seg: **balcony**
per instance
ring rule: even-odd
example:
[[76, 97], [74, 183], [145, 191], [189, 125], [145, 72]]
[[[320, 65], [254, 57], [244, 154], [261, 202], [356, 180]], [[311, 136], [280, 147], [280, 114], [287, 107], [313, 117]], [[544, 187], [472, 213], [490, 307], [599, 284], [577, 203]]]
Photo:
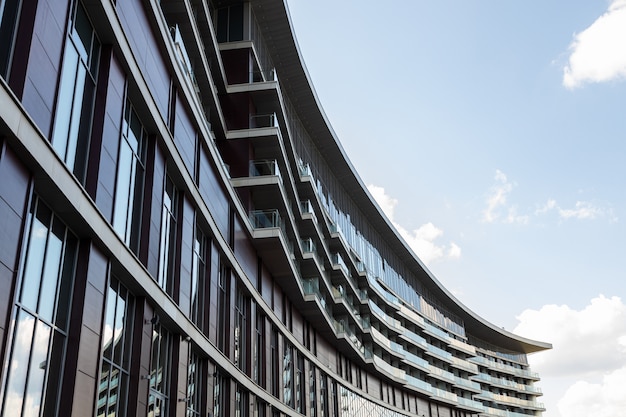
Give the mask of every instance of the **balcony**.
[[433, 387], [427, 382], [415, 377], [410, 375], [405, 375], [406, 382], [406, 386], [412, 389], [427, 395], [432, 396], [433, 394]]
[[273, 276], [280, 281], [286, 291], [300, 291], [293, 276], [297, 274], [294, 252], [293, 240], [289, 236], [283, 219], [278, 209], [258, 209], [256, 210], [251, 210], [248, 217], [254, 244], [260, 257], [263, 258]]
[[538, 373], [508, 365], [491, 360], [481, 356], [477, 356], [469, 359], [469, 361], [473, 362], [480, 365], [484, 366], [490, 369], [502, 372], [512, 375], [526, 378], [538, 381], [540, 380]]
[[537, 395], [543, 395], [542, 391], [540, 387], [533, 386], [515, 382], [515, 381], [504, 378], [499, 378], [493, 377], [482, 373], [472, 377], [473, 380], [482, 382], [489, 385], [502, 388], [511, 389], [521, 393], [525, 393]]
[[522, 408], [535, 410], [540, 411], [545, 411], [545, 407], [543, 403], [539, 403], [531, 400], [526, 400], [511, 396], [503, 395], [484, 391], [475, 397], [478, 399], [486, 399], [493, 402], [504, 405], [509, 406], [517, 406]]
[[278, 210], [274, 209], [275, 210], [255, 210], [251, 211], [249, 216], [251, 225], [253, 229], [260, 229], [275, 228], [284, 229], [284, 224]]
[[[484, 413], [486, 410], [482, 403], [479, 402], [474, 400], [462, 397], [457, 397], [457, 401], [458, 407], [480, 413]], [[526, 417], [530, 417], [527, 414]]]
[[403, 362], [424, 372], [429, 372], [432, 366], [424, 359], [414, 354], [404, 350], [404, 358]]
[[386, 314], [380, 307], [370, 300], [369, 305], [371, 310], [378, 319], [383, 323], [385, 323], [388, 328], [398, 333], [398, 334], [402, 334], [404, 329], [401, 324], [400, 321]]
[[261, 128], [271, 128], [269, 127], [278, 128], [279, 126], [278, 119], [275, 112], [270, 114], [262, 114], [250, 115], [249, 127], [250, 129]]

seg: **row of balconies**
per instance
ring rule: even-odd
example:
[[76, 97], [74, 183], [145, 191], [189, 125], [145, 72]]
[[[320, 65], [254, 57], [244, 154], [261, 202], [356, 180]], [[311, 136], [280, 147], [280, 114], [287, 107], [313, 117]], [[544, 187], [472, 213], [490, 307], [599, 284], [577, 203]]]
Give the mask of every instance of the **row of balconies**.
[[[370, 320], [365, 321], [353, 301], [354, 296], [347, 293], [346, 286], [339, 285], [329, 285], [335, 304], [341, 304], [362, 330], [370, 329], [373, 341], [393, 354], [397, 354], [402, 359], [410, 358], [412, 360], [403, 362], [418, 368], [429, 363], [415, 354], [408, 354], [401, 345], [388, 339], [375, 329], [371, 329]], [[372, 313], [388, 330], [408, 336], [404, 338], [416, 342], [417, 346], [425, 347], [425, 353], [433, 357], [458, 366], [462, 369], [476, 373], [477, 367], [445, 350], [429, 344], [424, 338], [406, 330], [399, 320], [390, 316], [371, 299], [368, 304]], [[337, 336], [346, 338], [362, 356], [364, 360], [372, 358], [372, 349], [356, 335], [354, 327], [346, 324], [346, 320], [335, 320], [332, 308], [327, 302], [319, 287], [319, 281], [307, 280], [308, 284], [304, 290], [305, 294], [315, 294], [332, 323]], [[430, 324], [411, 310], [401, 304], [398, 298], [379, 287], [377, 292], [382, 294], [388, 303], [392, 303], [402, 311], [401, 315], [420, 325], [425, 333], [468, 355], [475, 351], [473, 347], [450, 336], [445, 332]], [[251, 224], [253, 228], [279, 228], [285, 234], [285, 224], [278, 209], [260, 210], [251, 212]], [[480, 386], [474, 382], [456, 376], [450, 372], [429, 365], [429, 375], [459, 388], [480, 393]], [[251, 161], [249, 172], [250, 177], [263, 176], [274, 176], [280, 178], [280, 172], [277, 162], [272, 160]], [[346, 283], [354, 285], [354, 281], [350, 282], [351, 272], [350, 268], [339, 252], [330, 256], [332, 270], [340, 272]], [[301, 239], [302, 253], [312, 253], [317, 265], [323, 265], [314, 242], [312, 238]], [[391, 366], [377, 356], [373, 363], [380, 369], [396, 377], [404, 371]], [[311, 213], [310, 219], [317, 221], [311, 201], [299, 204], [305, 213]], [[433, 388], [431, 392], [434, 397], [451, 399], [448, 391]], [[359, 288], [357, 294], [365, 300], [365, 292]], [[323, 266], [320, 275], [327, 279]]]
[[[327, 218], [320, 202], [318, 192], [310, 180], [313, 199], [300, 201], [297, 190], [289, 187], [279, 195], [283, 198], [298, 201], [301, 220], [314, 223], [317, 236], [300, 239], [293, 213], [282, 216], [279, 208], [251, 210], [249, 220], [252, 229], [275, 228], [280, 230], [287, 242], [290, 236], [298, 239], [303, 263], [313, 258], [318, 277], [302, 279], [297, 267], [293, 268], [299, 278], [304, 298], [318, 304], [330, 326], [338, 338], [346, 338], [366, 362], [372, 362], [379, 369], [420, 389], [426, 389], [433, 398], [449, 401], [475, 411], [484, 409], [480, 403], [470, 399], [459, 397], [448, 391], [433, 387], [425, 381], [406, 375], [406, 371], [394, 367], [372, 352], [372, 345], [357, 334], [368, 333], [374, 343], [401, 359], [407, 365], [425, 371], [434, 378], [470, 392], [480, 392], [479, 384], [429, 364], [426, 360], [405, 350], [402, 345], [387, 338], [372, 326], [369, 314], [361, 314], [360, 308], [368, 298], [368, 290], [359, 287], [352, 274], [367, 276], [365, 265], [357, 258], [352, 256], [347, 243], [337, 225], [331, 222], [320, 227], [318, 213]], [[424, 338], [406, 330], [399, 320], [389, 315], [372, 300], [368, 304], [374, 318], [387, 329], [420, 347], [427, 354], [465, 371], [476, 374], [477, 366], [427, 342]], [[475, 347], [453, 338], [446, 332], [430, 324], [377, 283], [375, 278], [368, 276], [367, 280], [376, 291], [372, 295], [377, 294], [402, 317], [421, 327], [424, 333], [445, 343], [454, 350], [470, 356], [475, 355]], [[261, 177], [274, 177], [276, 185], [284, 184], [278, 159], [260, 159], [249, 162], [248, 174], [250, 179]], [[278, 118], [274, 112], [266, 115], [251, 115], [249, 129], [263, 129], [272, 128], [280, 145], [275, 148], [284, 149]], [[235, 187], [253, 187], [266, 183], [250, 181], [243, 181], [239, 178], [233, 178]], [[330, 251], [325, 238], [333, 239], [339, 242], [338, 246], [344, 253]], [[299, 166], [299, 175], [313, 178], [309, 166]], [[339, 307], [349, 314], [338, 320], [334, 317]], [[285, 254], [287, 258], [294, 258], [293, 244], [289, 244], [290, 253]], [[281, 152], [277, 156], [287, 163], [287, 155]], [[320, 242], [324, 255], [320, 255], [316, 242]], [[254, 132], [250, 131], [245, 134], [254, 141]], [[280, 205], [287, 209], [291, 204], [287, 201]], [[288, 224], [293, 228], [291, 232], [286, 231]], [[283, 217], [287, 217], [292, 221], [286, 222]], [[295, 183], [291, 177], [287, 181]], [[312, 201], [317, 202], [317, 210]], [[326, 267], [330, 267], [330, 275]]]
[[525, 378], [537, 381], [540, 379], [538, 373], [523, 368], [519, 368], [509, 365], [497, 362], [495, 360], [489, 359], [485, 357], [480, 356], [476, 356], [469, 359], [470, 361], [487, 368], [492, 370], [497, 371], [508, 374], [513, 376]]
[[[319, 280], [299, 279], [304, 296], [313, 294], [328, 322], [332, 323], [338, 337], [345, 336], [366, 361], [373, 361], [378, 368], [397, 378], [404, 378], [409, 386], [426, 391], [434, 398], [460, 405], [474, 411], [494, 411], [494, 415], [513, 417], [518, 412], [502, 414], [502, 410], [483, 407], [480, 402], [458, 396], [448, 391], [433, 387], [420, 379], [407, 375], [405, 371], [394, 367], [372, 353], [371, 345], [362, 342], [354, 330], [344, 319], [339, 321], [334, 318], [332, 306], [327, 302], [327, 296], [319, 289]], [[435, 378], [470, 391], [476, 391], [478, 384], [431, 365], [424, 359], [407, 351], [398, 343], [389, 340], [377, 331], [373, 331], [372, 338], [404, 359], [404, 363], [427, 372]], [[451, 337], [445, 332], [431, 325], [413, 311], [402, 304], [399, 299], [378, 285], [375, 278], [369, 276], [368, 281], [386, 301], [394, 307], [399, 314], [425, 329], [425, 333], [447, 343], [451, 348], [469, 355], [475, 355], [474, 347]], [[379, 317], [388, 329], [405, 336], [405, 340], [412, 341], [434, 357], [451, 363], [462, 369], [475, 373], [476, 369], [474, 365], [426, 342], [424, 338], [403, 328], [400, 321], [388, 315], [374, 303], [370, 302]], [[331, 238], [339, 241], [346, 254], [353, 261], [349, 266], [340, 253], [333, 253], [330, 264], [332, 269], [340, 271], [352, 290], [360, 301], [367, 300], [367, 290], [360, 288], [353, 278], [351, 271], [355, 271], [357, 275], [366, 275], [365, 264], [356, 257], [352, 257], [341, 231], [334, 223], [328, 223], [328, 230]], [[251, 210], [249, 218], [251, 229], [279, 229], [287, 248], [287, 258], [293, 258], [294, 246], [288, 236], [286, 224], [279, 209]], [[194, 91], [202, 109], [200, 88], [178, 26], [173, 26], [172, 37], [181, 68], [188, 78], [189, 89]], [[362, 330], [371, 330], [369, 315], [361, 315], [343, 286], [330, 286], [334, 301], [343, 305]], [[282, 184], [281, 173], [277, 159], [262, 159], [249, 162], [249, 178], [274, 177], [278, 184]], [[275, 129], [280, 136], [279, 120], [275, 112], [265, 114], [256, 114], [249, 117], [248, 129], [268, 128]], [[531, 401], [490, 393], [482, 393], [488, 399], [501, 403], [513, 404], [525, 407], [542, 409], [542, 405]], [[489, 383], [534, 393], [541, 392], [533, 387], [514, 383], [503, 378], [492, 378], [481, 373], [477, 378]], [[263, 71], [259, 69], [251, 75], [250, 82], [272, 82], [270, 88], [277, 88], [277, 79], [275, 70]], [[324, 262], [320, 260], [312, 238], [300, 241], [302, 253], [314, 253], [318, 269], [324, 270]], [[514, 374], [534, 378], [537, 374], [487, 360], [487, 367], [501, 371], [510, 367]], [[319, 223], [311, 200], [307, 200], [299, 207], [303, 220], [308, 216], [315, 224]], [[300, 167], [299, 175], [313, 177], [309, 166]], [[207, 66], [207, 56], [201, 56], [205, 75]], [[209, 85], [213, 91], [215, 86], [203, 79], [200, 84]], [[281, 139], [277, 137], [280, 147], [284, 150]], [[294, 231], [290, 236], [298, 236], [293, 223]], [[293, 213], [288, 213], [288, 218], [293, 221]], [[472, 358], [483, 364], [482, 358]], [[193, 28], [198, 41], [197, 28]], [[290, 204], [285, 204], [285, 208], [289, 211]], [[281, 157], [287, 160], [284, 152]], [[198, 54], [194, 48], [196, 59]]]
[[480, 373], [480, 374], [472, 376], [471, 379], [494, 387], [499, 387], [514, 390], [518, 392], [536, 395], [542, 395], [542, 391], [540, 387], [537, 387], [533, 385], [529, 385], [517, 382], [513, 380], [502, 378], [493, 377], [484, 373]]

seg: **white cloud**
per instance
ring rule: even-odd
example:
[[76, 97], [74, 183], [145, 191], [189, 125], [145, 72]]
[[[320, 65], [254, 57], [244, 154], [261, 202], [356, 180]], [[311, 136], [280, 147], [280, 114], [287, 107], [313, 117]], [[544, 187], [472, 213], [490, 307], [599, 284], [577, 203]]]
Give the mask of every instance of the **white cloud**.
[[391, 197], [392, 196], [387, 195], [384, 188], [371, 184], [367, 186], [369, 191], [385, 214], [388, 218], [393, 221], [394, 217], [394, 213], [395, 207], [398, 203], [398, 200]]
[[[546, 305], [538, 310], [526, 310], [517, 317], [520, 322], [513, 332], [523, 336], [552, 343], [554, 349], [529, 356], [530, 366], [542, 376], [543, 384], [553, 389], [545, 391], [545, 400], [550, 416], [573, 417], [591, 416], [608, 417], [623, 417], [626, 408], [624, 390], [626, 383], [626, 306], [619, 297], [608, 298], [601, 295], [592, 299], [589, 304], [580, 310], [575, 310], [568, 306]], [[553, 401], [549, 394], [560, 392], [561, 398]]]
[[461, 255], [461, 249], [456, 243], [451, 242], [447, 245], [438, 245], [435, 241], [443, 235], [443, 231], [430, 222], [424, 224], [412, 231], [409, 231], [394, 220], [394, 213], [398, 200], [386, 194], [385, 188], [371, 184], [367, 186], [369, 191], [385, 214], [402, 237], [419, 258], [427, 265], [436, 260], [451, 259], [458, 259]]
[[532, 218], [532, 215], [537, 216], [544, 215], [550, 212], [556, 212], [560, 219], [566, 220], [570, 219], [587, 220], [591, 220], [603, 217], [608, 218], [612, 223], [618, 220], [610, 206], [601, 206], [588, 201], [577, 201], [573, 208], [564, 208], [558, 205], [555, 199], [549, 199], [544, 203], [538, 206], [533, 213], [527, 214], [519, 214], [517, 205], [508, 202], [509, 196], [516, 185], [516, 183], [509, 181], [505, 173], [497, 169], [494, 178], [495, 184], [490, 188], [485, 201], [486, 206], [482, 213], [482, 221], [488, 223], [523, 224], [529, 224]]
[[565, 305], [546, 305], [538, 310], [525, 310], [517, 318], [520, 322], [513, 332], [534, 339], [547, 341], [553, 344], [554, 349], [531, 357], [534, 365], [543, 376], [570, 376], [583, 377], [614, 370], [626, 363], [626, 350], [623, 342], [626, 335], [626, 306], [619, 297], [607, 298], [601, 295], [592, 300], [584, 309], [577, 311]]
[[[514, 184], [509, 182], [506, 175], [501, 170], [496, 170], [496, 173], [494, 177], [496, 184], [492, 186], [486, 200], [487, 206], [483, 212], [483, 221], [489, 223], [493, 223], [500, 219], [502, 214], [501, 211], [506, 208], [507, 201], [507, 197], [513, 189]], [[509, 208], [509, 214], [505, 218], [504, 222], [515, 222], [515, 213], [513, 212], [513, 217], [510, 216], [511, 213]]]
[[557, 204], [556, 200], [550, 199], [535, 211], [536, 216], [546, 214], [554, 210], [562, 220], [570, 219], [587, 220], [592, 220], [601, 217], [608, 217], [610, 221], [617, 221], [617, 218], [615, 217], [611, 208], [602, 207], [588, 201], [577, 201], [573, 208], [563, 208]]
[[623, 367], [603, 376], [601, 383], [591, 383], [584, 381], [578, 381], [568, 388], [564, 396], [559, 400], [557, 405], [559, 411], [562, 416], [573, 417], [586, 417], [590, 416], [599, 417], [619, 417], [623, 416], [626, 409], [626, 397], [625, 393], [626, 381], [626, 366]]
[[626, 49], [623, 44], [626, 37], [626, 0], [613, 0], [606, 12], [583, 31], [574, 35], [574, 39], [569, 48], [571, 52], [568, 63], [563, 69], [563, 85], [568, 88], [575, 88], [587, 83], [594, 83], [626, 78]]

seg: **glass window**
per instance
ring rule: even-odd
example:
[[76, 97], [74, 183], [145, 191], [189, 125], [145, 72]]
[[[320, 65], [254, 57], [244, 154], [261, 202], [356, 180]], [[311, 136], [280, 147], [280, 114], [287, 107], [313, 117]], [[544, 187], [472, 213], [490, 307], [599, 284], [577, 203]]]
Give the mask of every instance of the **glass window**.
[[206, 281], [206, 254], [207, 240], [204, 234], [199, 227], [196, 227], [196, 235], [194, 240], [193, 249], [191, 280], [191, 311], [190, 315], [191, 319], [203, 333], [207, 334], [208, 329], [206, 317], [207, 306], [206, 305], [208, 287]]
[[320, 376], [320, 384], [319, 401], [320, 399], [319, 416], [322, 417], [327, 417], [328, 415], [327, 387], [327, 377], [323, 372]]
[[235, 417], [248, 417], [248, 392], [243, 389], [240, 385], [237, 385], [237, 389], [235, 397]]
[[228, 396], [229, 398], [228, 389], [228, 381], [225, 377], [224, 378], [218, 370], [214, 374], [213, 404], [213, 417], [224, 417], [228, 415]]
[[230, 270], [223, 261], [221, 262], [218, 280], [218, 308], [217, 339], [217, 346], [222, 352], [226, 352], [227, 346], [227, 335], [229, 331], [230, 324], [229, 323], [229, 291], [228, 291], [230, 284]]
[[177, 193], [173, 183], [169, 177], [166, 177], [163, 198], [159, 252], [159, 266], [157, 279], [158, 283], [170, 296], [174, 296], [174, 266], [176, 243], [176, 219]]
[[265, 348], [265, 317], [260, 312], [261, 308], [257, 308], [255, 332], [256, 336], [254, 354], [254, 371], [253, 378], [260, 386], [265, 387], [265, 375], [264, 371], [265, 363], [265, 358], [264, 354]]
[[242, 288], [238, 288], [237, 293], [235, 309], [235, 315], [234, 344], [234, 357], [236, 366], [245, 372], [247, 369], [246, 365], [247, 359], [246, 361], [247, 333], [246, 319], [247, 309], [247, 298], [241, 289]]
[[270, 342], [270, 371], [272, 376], [271, 381], [272, 394], [276, 397], [278, 397], [280, 381], [278, 377], [274, 377], [279, 375], [280, 369], [279, 370], [278, 335], [278, 330], [273, 326], [272, 326]]
[[295, 354], [296, 358], [295, 363], [295, 380], [294, 384], [295, 400], [295, 408], [297, 412], [304, 413], [305, 411], [305, 407], [303, 399], [304, 397], [304, 381], [303, 383], [304, 360], [303, 355], [296, 351]]
[[27, 236], [25, 249], [20, 268], [19, 289], [10, 325], [9, 351], [5, 368], [9, 371], [5, 380], [4, 393], [0, 407], [0, 415], [56, 415], [63, 370], [63, 361], [67, 339], [68, 321], [73, 283], [77, 248], [77, 239], [45, 204], [36, 197], [31, 206], [27, 221]]
[[16, 26], [20, 8], [20, 0], [0, 0], [0, 75], [7, 80], [16, 32]]
[[132, 105], [127, 101], [125, 106], [120, 143], [117, 167], [112, 226], [133, 252], [138, 253], [141, 218], [141, 211], [144, 181], [146, 150], [146, 133]]
[[316, 393], [316, 386], [315, 367], [311, 364], [309, 368], [309, 398], [310, 416], [315, 417], [317, 408]]
[[115, 416], [122, 417], [126, 416], [127, 395], [129, 378], [132, 341], [132, 334], [134, 315], [134, 297], [128, 291], [116, 278], [112, 277], [108, 291], [105, 311], [104, 326], [102, 333], [102, 359], [96, 410], [96, 416]]
[[190, 343], [189, 348], [189, 358], [187, 370], [187, 391], [186, 400], [187, 404], [186, 417], [197, 417], [201, 416], [201, 396], [203, 388], [203, 380], [202, 365], [200, 356], [195, 352]]
[[171, 362], [172, 337], [170, 333], [159, 324], [154, 324], [152, 332], [151, 359], [149, 380], [150, 386], [148, 404], [148, 417], [167, 417], [168, 413], [169, 389]]
[[293, 399], [292, 395], [293, 389], [293, 348], [290, 343], [285, 341], [284, 344], [283, 367], [282, 377], [283, 385], [283, 396], [284, 403], [288, 405], [293, 407]]
[[84, 178], [88, 150], [98, 63], [100, 52], [100, 44], [82, 5], [78, 1], [72, 12], [70, 23], [70, 33], [66, 46], [63, 60], [61, 78], [58, 95], [52, 140], [53, 147], [81, 182]]

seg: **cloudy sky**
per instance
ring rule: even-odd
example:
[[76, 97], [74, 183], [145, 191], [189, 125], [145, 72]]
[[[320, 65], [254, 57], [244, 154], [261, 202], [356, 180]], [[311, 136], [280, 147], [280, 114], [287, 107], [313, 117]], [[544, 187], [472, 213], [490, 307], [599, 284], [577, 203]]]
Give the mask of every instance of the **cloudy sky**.
[[492, 323], [525, 336], [552, 343], [554, 350], [530, 356], [531, 364], [542, 376], [546, 417], [623, 417], [626, 406], [626, 149], [626, 0], [538, 0], [516, 1], [482, 0], [396, 0], [384, 3], [367, 0], [288, 0], [298, 43], [319, 98], [345, 150], [373, 197], [435, 276], [467, 306]]

